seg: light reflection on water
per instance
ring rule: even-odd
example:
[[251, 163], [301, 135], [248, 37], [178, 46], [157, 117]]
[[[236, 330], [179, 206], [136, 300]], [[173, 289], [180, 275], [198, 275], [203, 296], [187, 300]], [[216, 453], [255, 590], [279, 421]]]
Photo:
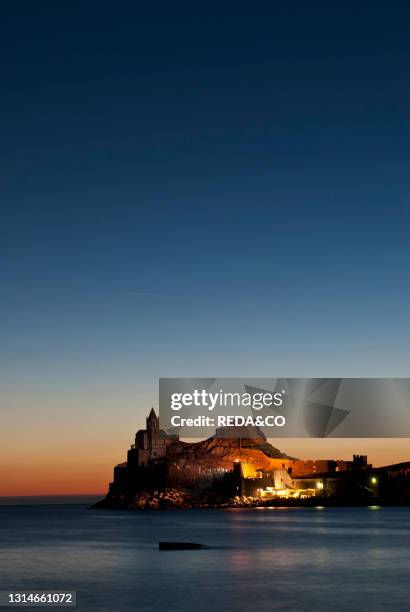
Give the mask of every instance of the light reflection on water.
[[[410, 508], [337, 508], [174, 511], [146, 513], [90, 511], [81, 506], [0, 506], [0, 589], [56, 589], [77, 590], [78, 611], [103, 612], [146, 610], [204, 611], [209, 610], [292, 610], [338, 612], [372, 610], [407, 610], [410, 574]], [[204, 550], [159, 552], [158, 540], [180, 540], [200, 542], [212, 547]]]

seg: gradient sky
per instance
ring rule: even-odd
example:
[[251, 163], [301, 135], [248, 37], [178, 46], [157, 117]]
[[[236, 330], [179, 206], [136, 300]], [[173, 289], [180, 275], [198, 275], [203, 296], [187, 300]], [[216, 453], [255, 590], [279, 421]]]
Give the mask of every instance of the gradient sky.
[[[141, 4], [17, 2], [0, 6], [1, 84], [0, 111], [0, 233], [0, 368], [1, 386], [0, 495], [102, 492], [151, 405], [156, 405], [158, 376], [338, 376], [409, 376], [409, 276], [410, 6], [375, 2], [225, 4], [157, 3], [151, 8]], [[368, 452], [374, 464], [410, 458], [410, 441], [334, 441], [281, 441], [283, 450], [302, 456], [349, 456], [353, 451]]]

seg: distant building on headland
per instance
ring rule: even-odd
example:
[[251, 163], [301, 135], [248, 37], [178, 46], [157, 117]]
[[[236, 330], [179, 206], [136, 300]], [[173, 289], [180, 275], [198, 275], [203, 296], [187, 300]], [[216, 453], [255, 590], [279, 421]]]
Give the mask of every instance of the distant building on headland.
[[138, 491], [157, 490], [172, 488], [195, 491], [214, 490], [227, 497], [244, 496], [266, 499], [283, 498], [305, 499], [311, 497], [325, 497], [343, 500], [378, 499], [382, 497], [398, 501], [410, 500], [410, 462], [381, 468], [374, 468], [368, 463], [365, 455], [354, 455], [352, 461], [336, 460], [301, 460], [289, 457], [268, 443], [262, 432], [257, 429], [238, 432], [238, 438], [226, 437], [226, 432], [219, 430], [209, 439], [193, 443], [182, 442], [177, 435], [170, 435], [160, 429], [159, 419], [152, 408], [146, 420], [146, 429], [138, 431], [135, 436], [135, 442], [128, 451], [127, 461], [114, 467], [114, 479], [110, 486], [109, 495], [116, 497], [131, 495]]
[[128, 463], [133, 466], [146, 466], [151, 462], [162, 458], [166, 456], [168, 448], [174, 443], [179, 441], [178, 436], [169, 435], [159, 427], [159, 419], [152, 407], [149, 415], [146, 420], [146, 429], [138, 431], [135, 436], [135, 443], [128, 452]]

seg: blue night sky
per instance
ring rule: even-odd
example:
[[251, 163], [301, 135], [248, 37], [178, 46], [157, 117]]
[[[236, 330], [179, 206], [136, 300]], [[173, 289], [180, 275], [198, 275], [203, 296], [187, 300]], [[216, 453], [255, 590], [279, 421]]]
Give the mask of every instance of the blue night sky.
[[1, 186], [1, 367], [6, 408], [14, 410], [15, 419], [30, 418], [33, 424], [71, 419], [93, 428], [99, 419], [114, 428], [114, 412], [123, 433], [141, 422], [147, 406], [157, 403], [157, 376], [407, 376], [409, 359], [409, 93], [409, 7], [404, 3], [284, 3], [228, 4], [156, 3], [149, 9], [145, 3], [16, 3], [5, 4], [0, 8], [1, 80]]

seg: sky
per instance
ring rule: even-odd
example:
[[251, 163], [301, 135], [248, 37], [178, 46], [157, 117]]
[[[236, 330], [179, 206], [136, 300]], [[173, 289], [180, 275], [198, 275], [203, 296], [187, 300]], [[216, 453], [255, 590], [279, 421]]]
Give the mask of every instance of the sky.
[[[158, 377], [409, 376], [409, 241], [410, 217], [408, 166], [410, 145], [409, 6], [374, 2], [300, 3], [154, 3], [6, 3], [0, 7], [1, 84], [0, 111], [0, 419], [0, 495], [102, 493], [151, 406], [157, 406]], [[281, 440], [282, 450], [301, 457], [350, 456], [352, 452], [367, 452], [375, 464], [410, 458], [410, 440], [334, 441]]]

